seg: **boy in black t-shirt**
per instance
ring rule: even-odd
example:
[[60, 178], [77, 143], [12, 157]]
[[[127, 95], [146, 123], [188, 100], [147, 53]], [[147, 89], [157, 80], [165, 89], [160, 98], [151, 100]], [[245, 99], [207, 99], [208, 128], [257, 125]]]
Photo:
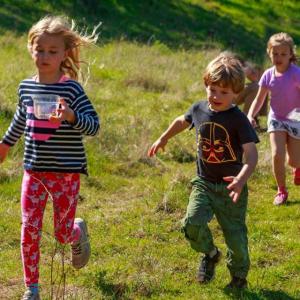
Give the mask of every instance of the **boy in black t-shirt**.
[[247, 228], [245, 224], [248, 194], [247, 185], [247, 180], [254, 170], [257, 162], [257, 152], [256, 145], [258, 138], [247, 118], [233, 103], [235, 97], [243, 89], [245, 78], [242, 67], [236, 58], [221, 54], [207, 65], [204, 77], [208, 101], [201, 101], [194, 104], [185, 115], [177, 117], [169, 127], [151, 147], [148, 152], [148, 156], [154, 156], [160, 148], [164, 149], [169, 139], [189, 127], [195, 127], [197, 143], [197, 176], [191, 181], [193, 186], [188, 205], [186, 215], [183, 221], [183, 230], [193, 249], [204, 254], [200, 262], [197, 278], [199, 283], [206, 283], [213, 279], [215, 268], [222, 254], [214, 244], [211, 232], [208, 225], [214, 214], [222, 229], [228, 250], [227, 255], [227, 263], [232, 279], [228, 286], [230, 288], [243, 288], [247, 286], [246, 279], [250, 264], [248, 250]]

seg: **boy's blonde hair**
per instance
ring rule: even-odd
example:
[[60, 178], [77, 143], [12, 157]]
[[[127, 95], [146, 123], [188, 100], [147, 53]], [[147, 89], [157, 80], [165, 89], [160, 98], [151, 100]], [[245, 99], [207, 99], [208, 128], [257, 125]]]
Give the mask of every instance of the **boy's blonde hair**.
[[267, 52], [270, 57], [270, 55], [271, 51], [274, 46], [285, 45], [287, 45], [290, 49], [292, 56], [290, 59], [290, 62], [296, 62], [297, 60], [295, 46], [294, 42], [292, 38], [289, 34], [282, 32], [272, 35], [269, 39], [267, 45]]
[[82, 34], [76, 30], [76, 25], [74, 21], [70, 23], [66, 17], [62, 16], [46, 16], [32, 26], [28, 34], [28, 42], [27, 46], [29, 51], [31, 52], [32, 46], [35, 38], [45, 33], [49, 34], [58, 35], [62, 35], [64, 39], [65, 44], [65, 48], [67, 51], [67, 55], [66, 59], [62, 62], [61, 67], [61, 71], [66, 75], [73, 79], [78, 80], [78, 78], [81, 74], [80, 69], [80, 64], [85, 62], [80, 61], [80, 46], [91, 44], [96, 42], [98, 38], [97, 30], [100, 25], [100, 23], [95, 27], [91, 35]]
[[235, 57], [228, 52], [222, 53], [209, 63], [206, 69], [203, 77], [205, 85], [207, 86], [211, 84], [215, 84], [222, 87], [230, 87], [234, 93], [238, 93], [242, 91], [244, 87], [245, 81], [245, 75], [242, 66], [241, 62]]

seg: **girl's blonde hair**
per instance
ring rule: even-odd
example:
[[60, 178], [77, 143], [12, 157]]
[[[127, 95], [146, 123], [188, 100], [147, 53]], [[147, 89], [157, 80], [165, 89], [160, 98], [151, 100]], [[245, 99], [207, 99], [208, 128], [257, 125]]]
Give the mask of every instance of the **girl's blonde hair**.
[[230, 87], [234, 93], [238, 93], [242, 91], [244, 87], [245, 80], [245, 76], [241, 62], [235, 57], [228, 52], [223, 52], [208, 64], [203, 77], [205, 85], [207, 86], [211, 84], [215, 84], [225, 88]]
[[272, 35], [269, 39], [267, 45], [267, 52], [270, 57], [271, 51], [271, 49], [275, 46], [283, 45], [287, 45], [290, 49], [290, 51], [292, 55], [290, 59], [290, 62], [294, 62], [294, 64], [297, 60], [296, 53], [296, 48], [294, 42], [292, 38], [289, 34], [282, 32]]
[[89, 35], [77, 31], [75, 22], [72, 20], [70, 24], [68, 20], [65, 16], [45, 16], [30, 28], [28, 35], [28, 41], [27, 46], [30, 52], [32, 48], [35, 38], [45, 33], [49, 34], [58, 35], [62, 35], [64, 39], [65, 44], [65, 48], [67, 51], [67, 55], [66, 59], [62, 62], [61, 66], [61, 70], [64, 74], [73, 79], [78, 80], [79, 77], [82, 76], [80, 68], [80, 64], [85, 62], [80, 60], [80, 47], [85, 45], [97, 43], [96, 42], [98, 38], [97, 30], [100, 25], [100, 23], [96, 26], [94, 28], [93, 32]]

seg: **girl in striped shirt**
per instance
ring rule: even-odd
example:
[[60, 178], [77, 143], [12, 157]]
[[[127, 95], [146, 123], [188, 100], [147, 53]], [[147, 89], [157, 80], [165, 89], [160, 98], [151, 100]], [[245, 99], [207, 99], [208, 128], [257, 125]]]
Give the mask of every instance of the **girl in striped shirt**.
[[[23, 296], [24, 300], [31, 300], [40, 299], [38, 285], [39, 274], [38, 267], [40, 254], [39, 245], [41, 236], [43, 213], [49, 196], [53, 201], [54, 215], [55, 237], [62, 244], [71, 243], [72, 263], [77, 270], [87, 264], [90, 254], [90, 247], [86, 224], [81, 218], [74, 218], [79, 194], [80, 178], [81, 173], [87, 174], [87, 165], [84, 147], [82, 141], [83, 135], [96, 135], [99, 128], [99, 120], [97, 114], [82, 87], [77, 81], [80, 74], [80, 64], [79, 53], [80, 47], [97, 41], [96, 27], [90, 36], [83, 35], [77, 32], [73, 21], [71, 26], [66, 18], [55, 16], [46, 16], [31, 27], [28, 36], [28, 49], [37, 69], [37, 74], [31, 78], [23, 80], [20, 84], [18, 89], [19, 101], [14, 117], [0, 144], [0, 161], [4, 160], [9, 150], [24, 133], [25, 139], [24, 164], [24, 172], [21, 195], [22, 220], [21, 239], [21, 249], [25, 284], [27, 288]], [[48, 118], [39, 115], [34, 102], [37, 96], [41, 98], [53, 95], [58, 99], [53, 112]]]

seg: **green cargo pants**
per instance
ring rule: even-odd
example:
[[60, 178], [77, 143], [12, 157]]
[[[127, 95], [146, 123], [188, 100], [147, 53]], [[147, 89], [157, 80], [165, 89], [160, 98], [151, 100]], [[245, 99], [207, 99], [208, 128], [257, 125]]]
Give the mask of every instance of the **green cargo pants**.
[[247, 228], [245, 223], [248, 197], [248, 190], [246, 184], [244, 187], [237, 203], [233, 203], [232, 199], [229, 196], [229, 192], [227, 188], [228, 183], [212, 183], [197, 177], [190, 181], [193, 185], [185, 218], [183, 220], [183, 231], [192, 248], [198, 252], [207, 254], [214, 249], [214, 244], [212, 235], [208, 225], [215, 214], [215, 216], [222, 229], [227, 247], [227, 266], [230, 270], [231, 276], [246, 278], [249, 268], [250, 263], [249, 258], [248, 249]]

